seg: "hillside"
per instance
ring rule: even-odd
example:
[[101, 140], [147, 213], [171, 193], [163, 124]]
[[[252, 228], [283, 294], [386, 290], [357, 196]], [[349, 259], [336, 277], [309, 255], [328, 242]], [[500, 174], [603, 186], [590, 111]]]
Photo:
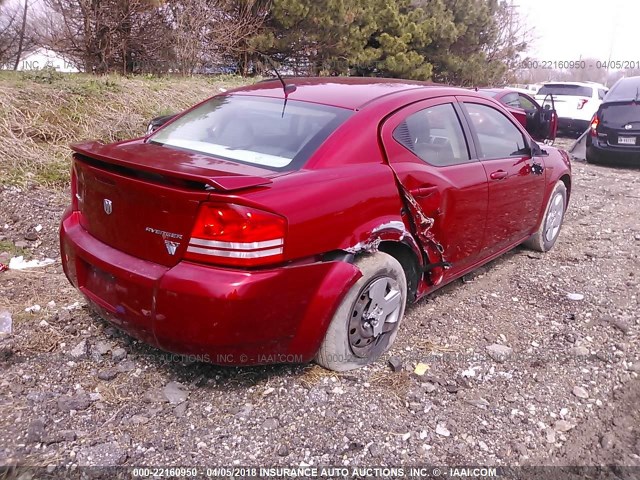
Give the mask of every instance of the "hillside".
[[135, 77], [107, 76], [99, 77], [80, 74], [60, 74], [55, 72], [41, 71], [36, 73], [0, 72], [0, 184], [63, 186], [68, 182], [69, 162], [69, 144], [83, 140], [94, 139], [109, 142], [135, 137], [143, 134], [148, 120], [156, 116], [181, 110], [221, 91], [242, 85], [247, 80], [232, 76], [187, 78], [175, 77]]

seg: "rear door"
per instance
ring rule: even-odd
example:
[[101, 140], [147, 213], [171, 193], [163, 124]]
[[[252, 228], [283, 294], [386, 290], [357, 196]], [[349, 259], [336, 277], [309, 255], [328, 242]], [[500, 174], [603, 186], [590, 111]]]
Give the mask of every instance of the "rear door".
[[[421, 225], [420, 212], [434, 221], [429, 232], [442, 248], [442, 259], [453, 265], [449, 271], [452, 275], [470, 265], [477, 259], [481, 249], [487, 211], [487, 179], [483, 166], [476, 160], [465, 133], [466, 125], [454, 97], [444, 97], [415, 103], [393, 114], [383, 125], [381, 134], [388, 161], [402, 186], [401, 193], [408, 193], [422, 211], [416, 213], [411, 207], [406, 210], [414, 216], [412, 224]], [[441, 281], [445, 272], [440, 267], [432, 269], [429, 277], [433, 285]], [[433, 264], [433, 252], [430, 246], [422, 244], [427, 254]]]
[[526, 135], [508, 116], [489, 102], [478, 98], [460, 97], [466, 115], [470, 124], [477, 154], [486, 173], [489, 184], [488, 210], [484, 241], [482, 248], [484, 255], [490, 255], [519, 241], [531, 233], [537, 224], [545, 189], [545, 178], [540, 160], [533, 159], [527, 149], [530, 145]]

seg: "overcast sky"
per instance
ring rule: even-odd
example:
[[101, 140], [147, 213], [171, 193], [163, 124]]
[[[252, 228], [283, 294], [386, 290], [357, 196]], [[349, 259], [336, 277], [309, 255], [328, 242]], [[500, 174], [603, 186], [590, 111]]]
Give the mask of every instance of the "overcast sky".
[[518, 8], [523, 20], [530, 26], [535, 28], [535, 39], [528, 53], [532, 57], [536, 57], [541, 60], [576, 60], [580, 58], [595, 58], [603, 61], [608, 59], [624, 61], [640, 61], [640, 1], [636, 0], [513, 0], [513, 4]]

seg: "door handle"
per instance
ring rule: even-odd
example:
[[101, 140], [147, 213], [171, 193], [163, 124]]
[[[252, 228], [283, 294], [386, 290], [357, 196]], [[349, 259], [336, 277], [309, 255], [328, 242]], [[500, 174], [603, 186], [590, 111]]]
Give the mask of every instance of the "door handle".
[[418, 198], [422, 198], [427, 197], [438, 191], [438, 187], [436, 186], [425, 186], [427, 187], [423, 187], [415, 188], [410, 190], [411, 195]]
[[495, 171], [490, 174], [490, 178], [493, 180], [500, 180], [505, 178], [508, 176], [508, 172], [507, 172], [503, 170], [498, 170], [496, 171]]

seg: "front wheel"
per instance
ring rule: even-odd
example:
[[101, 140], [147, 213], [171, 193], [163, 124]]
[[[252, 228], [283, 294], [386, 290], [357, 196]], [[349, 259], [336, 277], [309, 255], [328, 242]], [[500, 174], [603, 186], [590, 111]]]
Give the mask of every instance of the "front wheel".
[[543, 252], [549, 251], [554, 245], [559, 235], [566, 209], [567, 203], [567, 193], [565, 184], [561, 181], [557, 181], [548, 203], [543, 221], [541, 223], [539, 229], [523, 244], [531, 249]]
[[328, 369], [336, 371], [348, 371], [372, 363], [381, 355], [389, 349], [395, 339], [404, 313], [407, 296], [407, 282], [403, 268], [395, 258], [383, 252], [377, 252], [371, 255], [367, 254], [357, 258], [354, 264], [362, 271], [362, 276], [345, 296], [335, 313], [315, 359], [316, 363]]

